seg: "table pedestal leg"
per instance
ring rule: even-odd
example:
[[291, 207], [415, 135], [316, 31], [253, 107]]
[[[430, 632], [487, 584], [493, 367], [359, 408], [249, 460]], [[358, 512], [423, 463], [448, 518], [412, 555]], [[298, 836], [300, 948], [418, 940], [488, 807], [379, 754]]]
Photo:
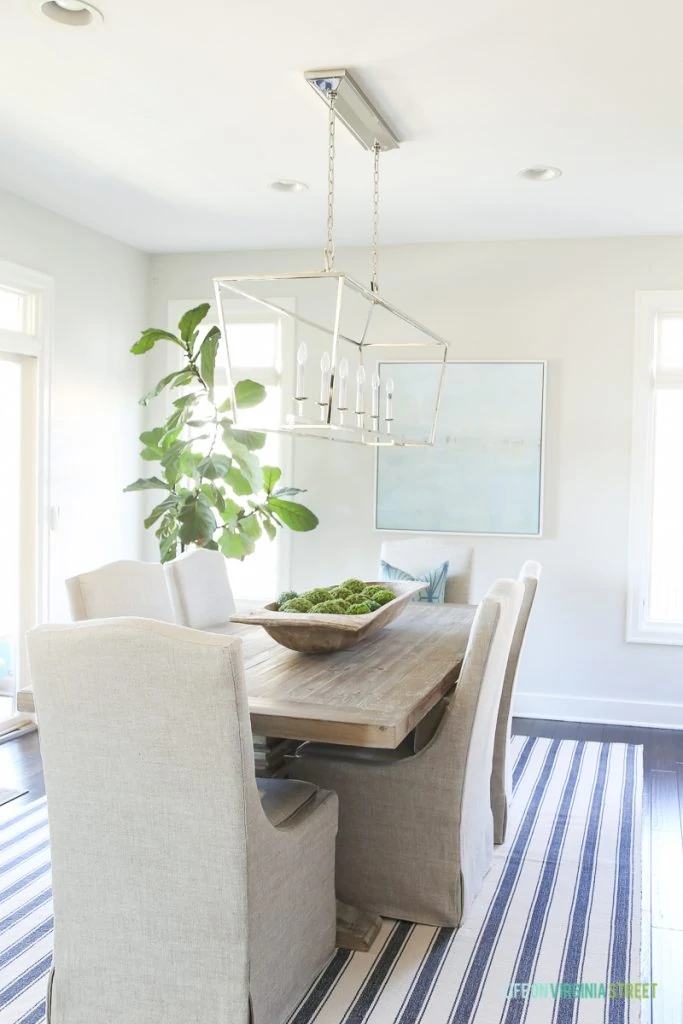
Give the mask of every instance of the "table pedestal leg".
[[382, 919], [378, 915], [352, 907], [337, 900], [337, 928], [336, 939], [337, 947], [357, 951], [366, 952], [370, 950], [380, 930]]

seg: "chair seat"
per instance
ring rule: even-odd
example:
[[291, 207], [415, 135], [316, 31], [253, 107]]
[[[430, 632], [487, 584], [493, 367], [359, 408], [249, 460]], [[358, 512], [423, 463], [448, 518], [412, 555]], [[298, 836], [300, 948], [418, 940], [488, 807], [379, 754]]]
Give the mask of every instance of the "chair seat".
[[295, 780], [258, 778], [257, 785], [262, 808], [271, 825], [275, 827], [280, 827], [286, 823], [299, 811], [313, 801], [318, 791], [318, 787], [311, 783]]

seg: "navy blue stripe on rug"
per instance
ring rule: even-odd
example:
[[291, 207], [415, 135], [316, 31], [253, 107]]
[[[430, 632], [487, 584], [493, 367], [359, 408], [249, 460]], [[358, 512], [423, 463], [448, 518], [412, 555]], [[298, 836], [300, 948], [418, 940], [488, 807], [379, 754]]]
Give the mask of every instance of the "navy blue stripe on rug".
[[42, 797], [16, 815], [6, 817], [0, 813], [0, 828], [4, 829], [13, 827], [19, 822], [36, 813], [41, 809], [46, 810], [46, 798]]
[[[578, 742], [573, 755], [568, 778], [554, 821], [543, 859], [543, 869], [539, 878], [527, 920], [511, 983], [531, 983], [540, 949], [561, 863], [561, 857], [585, 749], [585, 742]], [[526, 1013], [528, 996], [509, 999], [502, 1016], [503, 1024], [520, 1024]]]
[[49, 860], [41, 865], [28, 874], [18, 879], [4, 890], [0, 891], [0, 903], [1, 903], [15, 895], [23, 889], [30, 885], [41, 876], [51, 871], [51, 864]]
[[29, 949], [47, 935], [52, 933], [54, 925], [53, 917], [51, 915], [0, 953], [0, 969], [7, 967], [9, 963], [21, 956]]
[[21, 1017], [15, 1024], [40, 1024], [45, 1020], [46, 1010], [46, 1000], [42, 998], [42, 1000]]
[[[623, 982], [627, 979], [631, 952], [632, 931], [631, 927], [632, 915], [633, 880], [635, 843], [634, 829], [635, 769], [635, 746], [629, 745], [627, 750], [621, 803], [622, 807], [617, 854], [617, 866], [613, 899], [612, 927], [609, 972], [609, 981], [615, 983]], [[625, 1024], [627, 1006], [625, 998], [609, 999], [608, 1024]], [[631, 798], [627, 801], [626, 794], [631, 794]]]
[[52, 894], [51, 888], [46, 888], [26, 903], [19, 907], [12, 913], [4, 917], [0, 921], [0, 934], [10, 929], [25, 917], [31, 915], [43, 905], [51, 900]]
[[47, 825], [47, 818], [43, 817], [36, 823], [27, 829], [20, 833], [18, 833], [10, 839], [0, 843], [0, 854], [17, 843], [22, 841], [37, 831], [44, 829]]
[[352, 956], [352, 951], [345, 949], [338, 949], [334, 957], [323, 971], [289, 1020], [287, 1024], [309, 1024], [318, 1013], [329, 997]]
[[18, 855], [11, 860], [6, 862], [2, 866], [3, 873], [11, 871], [37, 854], [45, 850], [49, 850], [50, 845], [49, 838], [46, 839]]
[[349, 1010], [343, 1019], [342, 1024], [363, 1024], [386, 984], [410, 936], [415, 929], [416, 925], [402, 920], [395, 929], [385, 948], [366, 978], [359, 992]]
[[555, 738], [549, 747], [545, 761], [519, 829], [511, 847], [501, 879], [486, 920], [481, 930], [448, 1020], [450, 1024], [468, 1021], [472, 1015], [488, 975], [489, 968], [524, 864], [525, 857], [548, 785], [554, 769], [561, 742]]
[[[594, 879], [597, 862], [596, 856], [602, 818], [610, 748], [608, 744], [601, 744], [597, 777], [592, 796], [587, 825], [585, 831], [567, 937], [558, 982], [562, 984], [574, 984], [578, 982], [583, 963], [589, 913], [593, 895]], [[555, 998], [554, 1024], [572, 1024], [578, 1009], [578, 1000], [571, 998]]]
[[0, 1010], [4, 1009], [28, 988], [49, 972], [52, 961], [52, 953], [48, 953], [28, 968], [8, 985], [0, 991]]
[[524, 743], [521, 751], [513, 768], [512, 778], [513, 794], [517, 788], [522, 779], [528, 764], [531, 754], [536, 743], [536, 737], [528, 737]]
[[421, 1019], [423, 1011], [429, 997], [430, 993], [444, 963], [457, 930], [453, 928], [441, 927], [437, 932], [426, 958], [424, 958], [408, 996], [405, 998], [396, 1020], [396, 1024], [412, 1024]]

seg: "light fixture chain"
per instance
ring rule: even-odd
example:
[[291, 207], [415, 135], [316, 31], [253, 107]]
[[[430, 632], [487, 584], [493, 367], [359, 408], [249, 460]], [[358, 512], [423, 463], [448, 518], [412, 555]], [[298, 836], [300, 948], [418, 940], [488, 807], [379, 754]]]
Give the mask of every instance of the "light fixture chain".
[[335, 147], [336, 113], [335, 107], [336, 95], [336, 90], [332, 90], [329, 95], [329, 120], [328, 143], [328, 180], [327, 209], [327, 239], [324, 257], [325, 271], [333, 270], [335, 251], [334, 244], [334, 210], [335, 188]]
[[378, 261], [379, 257], [378, 253], [379, 241], [379, 161], [381, 149], [379, 142], [375, 141], [373, 149], [374, 158], [373, 167], [373, 217], [372, 240], [371, 263], [371, 291], [378, 292]]

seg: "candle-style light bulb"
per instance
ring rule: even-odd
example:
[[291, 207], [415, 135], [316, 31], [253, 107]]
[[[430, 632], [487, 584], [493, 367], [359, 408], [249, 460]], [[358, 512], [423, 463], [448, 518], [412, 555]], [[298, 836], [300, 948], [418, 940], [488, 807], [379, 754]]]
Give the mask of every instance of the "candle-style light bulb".
[[297, 351], [297, 359], [296, 382], [295, 399], [300, 402], [305, 400], [305, 370], [307, 359], [307, 347], [305, 343], [301, 343]]
[[389, 378], [386, 383], [385, 388], [386, 395], [385, 404], [385, 410], [386, 432], [391, 434], [391, 424], [393, 420], [393, 403], [394, 383], [393, 378]]
[[357, 417], [357, 426], [363, 427], [364, 409], [364, 387], [366, 375], [365, 369], [363, 365], [359, 365], [356, 372], [356, 393], [355, 410]]
[[343, 357], [339, 364], [338, 375], [339, 375], [338, 392], [338, 409], [342, 412], [348, 408], [347, 393], [348, 369], [349, 371], [348, 360]]
[[379, 412], [379, 402], [380, 378], [378, 373], [374, 372], [372, 377], [371, 386], [371, 413], [373, 429], [378, 430]]
[[325, 421], [327, 417], [327, 408], [329, 400], [330, 378], [330, 373], [331, 363], [329, 354], [325, 351], [320, 361], [321, 376], [319, 405], [321, 410], [321, 422]]

